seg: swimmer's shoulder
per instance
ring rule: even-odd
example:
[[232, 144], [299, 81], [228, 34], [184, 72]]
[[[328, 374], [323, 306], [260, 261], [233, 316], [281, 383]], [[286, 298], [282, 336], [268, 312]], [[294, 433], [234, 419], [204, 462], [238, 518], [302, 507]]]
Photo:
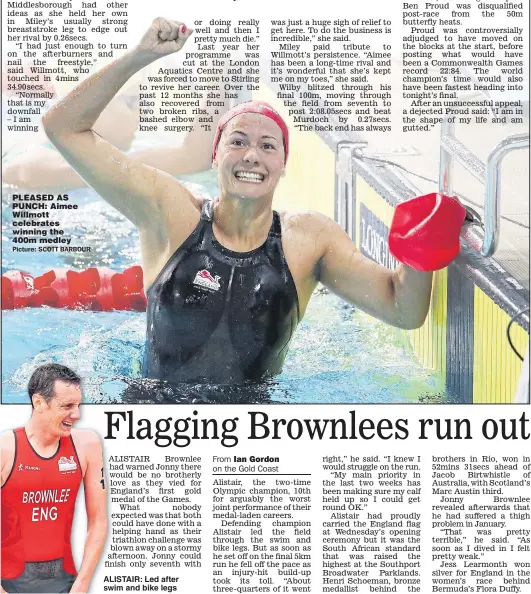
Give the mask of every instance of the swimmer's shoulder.
[[198, 209], [199, 213], [201, 213], [204, 205], [207, 201], [208, 202], [212, 201], [212, 199], [202, 195], [198, 196], [194, 195], [195, 203], [196, 208]]
[[296, 285], [299, 298], [300, 311], [302, 315], [319, 279], [320, 262], [328, 247], [327, 236], [335, 230], [336, 223], [326, 215], [313, 211], [307, 210], [305, 211], [279, 211], [282, 233], [282, 246], [287, 263]]
[[313, 282], [320, 277], [320, 269], [323, 257], [335, 249], [357, 249], [343, 229], [333, 220], [329, 217], [316, 211], [307, 210], [305, 211], [295, 211], [279, 212], [282, 230], [282, 245], [291, 271], [294, 276], [304, 279], [309, 279]]
[[341, 232], [339, 225], [329, 217], [316, 211], [308, 210], [300, 211], [279, 211], [281, 223], [283, 238], [289, 241], [296, 241], [310, 242], [319, 248], [325, 249], [326, 243], [326, 239], [337, 232]]
[[15, 435], [13, 430], [9, 430], [0, 434], [1, 469], [1, 481], [2, 487], [11, 472], [15, 458], [16, 448]]
[[[183, 186], [186, 190], [187, 193], [186, 196], [189, 202], [200, 217], [202, 210], [204, 203], [209, 201], [210, 199], [202, 195], [198, 195], [194, 194], [188, 190], [185, 186]], [[183, 214], [182, 213], [182, 204], [178, 201], [171, 200], [168, 204], [169, 210], [164, 214], [167, 216], [177, 216], [177, 220], [180, 220], [179, 213]]]
[[286, 211], [280, 210], [278, 211], [282, 223], [287, 225], [292, 224], [305, 227], [313, 228], [314, 226], [325, 225], [329, 223], [334, 223], [334, 221], [329, 217], [319, 212], [311, 210], [294, 210]]

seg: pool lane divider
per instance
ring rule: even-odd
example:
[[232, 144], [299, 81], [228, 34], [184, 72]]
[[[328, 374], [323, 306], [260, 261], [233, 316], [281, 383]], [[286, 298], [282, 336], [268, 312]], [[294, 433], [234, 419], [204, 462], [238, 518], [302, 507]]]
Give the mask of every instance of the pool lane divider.
[[106, 267], [94, 267], [81, 271], [74, 271], [62, 268], [52, 269], [39, 276], [35, 277], [25, 272], [16, 270], [9, 271], [2, 275], [2, 310], [10, 310], [28, 307], [47, 307], [100, 311], [124, 310], [135, 311], [145, 311], [147, 302], [143, 287], [143, 275], [141, 266], [133, 266], [121, 272], [114, 271]]

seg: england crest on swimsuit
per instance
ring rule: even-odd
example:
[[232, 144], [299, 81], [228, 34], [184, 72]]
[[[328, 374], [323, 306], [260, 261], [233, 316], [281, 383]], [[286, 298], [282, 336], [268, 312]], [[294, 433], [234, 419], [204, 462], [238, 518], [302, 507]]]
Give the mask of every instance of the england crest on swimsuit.
[[220, 288], [220, 284], [219, 282], [220, 276], [216, 275], [212, 276], [210, 272], [204, 269], [197, 272], [194, 279], [193, 284], [207, 289], [213, 291], [218, 291]]

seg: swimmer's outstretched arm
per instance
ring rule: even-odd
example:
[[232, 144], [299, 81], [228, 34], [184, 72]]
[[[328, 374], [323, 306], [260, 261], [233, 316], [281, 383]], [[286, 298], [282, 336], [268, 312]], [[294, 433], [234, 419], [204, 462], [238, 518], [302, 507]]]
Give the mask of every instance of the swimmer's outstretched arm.
[[348, 302], [394, 326], [406, 329], [415, 329], [423, 324], [429, 309], [433, 273], [419, 272], [401, 263], [395, 271], [389, 270], [366, 257], [360, 252], [349, 237], [335, 222], [321, 215], [315, 215], [314, 220], [319, 253], [319, 260], [317, 274], [318, 280]]
[[179, 22], [158, 18], [152, 24], [138, 45], [120, 58], [86, 79], [43, 117], [43, 126], [49, 138], [63, 156], [85, 181], [136, 225], [141, 232], [156, 234], [160, 243], [164, 244], [168, 234], [167, 224], [174, 224], [173, 235], [182, 231], [183, 240], [196, 224], [198, 217], [196, 200], [181, 184], [168, 175], [131, 158], [103, 139], [94, 132], [93, 127], [100, 114], [129, 78], [138, 71], [162, 56], [179, 51], [193, 32]]

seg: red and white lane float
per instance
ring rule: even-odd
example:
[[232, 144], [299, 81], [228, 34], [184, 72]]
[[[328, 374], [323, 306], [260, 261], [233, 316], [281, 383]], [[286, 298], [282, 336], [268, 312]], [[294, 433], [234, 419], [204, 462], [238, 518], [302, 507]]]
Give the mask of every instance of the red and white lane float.
[[[52, 269], [37, 277], [21, 271], [8, 271], [2, 277], [2, 309], [14, 309], [46, 306], [58, 308], [81, 309], [96, 311], [126, 310], [135, 311], [146, 311], [146, 298], [143, 288], [143, 275], [141, 266], [133, 266], [120, 273], [105, 267], [95, 267], [79, 272], [61, 268]], [[448, 266], [459, 253], [461, 229], [468, 211], [456, 198], [437, 193], [426, 194], [399, 204], [396, 208], [389, 233], [389, 246], [392, 253], [399, 261], [419, 271], [434, 271]]]
[[80, 271], [74, 271], [62, 268], [55, 268], [35, 277], [25, 272], [14, 270], [6, 272], [2, 277], [2, 309], [17, 309], [27, 307], [38, 307], [47, 306], [56, 308], [79, 309], [98, 311], [127, 310], [132, 311], [146, 311], [146, 298], [143, 287], [143, 275], [141, 266], [133, 266], [120, 273], [105, 267], [95, 267]]

